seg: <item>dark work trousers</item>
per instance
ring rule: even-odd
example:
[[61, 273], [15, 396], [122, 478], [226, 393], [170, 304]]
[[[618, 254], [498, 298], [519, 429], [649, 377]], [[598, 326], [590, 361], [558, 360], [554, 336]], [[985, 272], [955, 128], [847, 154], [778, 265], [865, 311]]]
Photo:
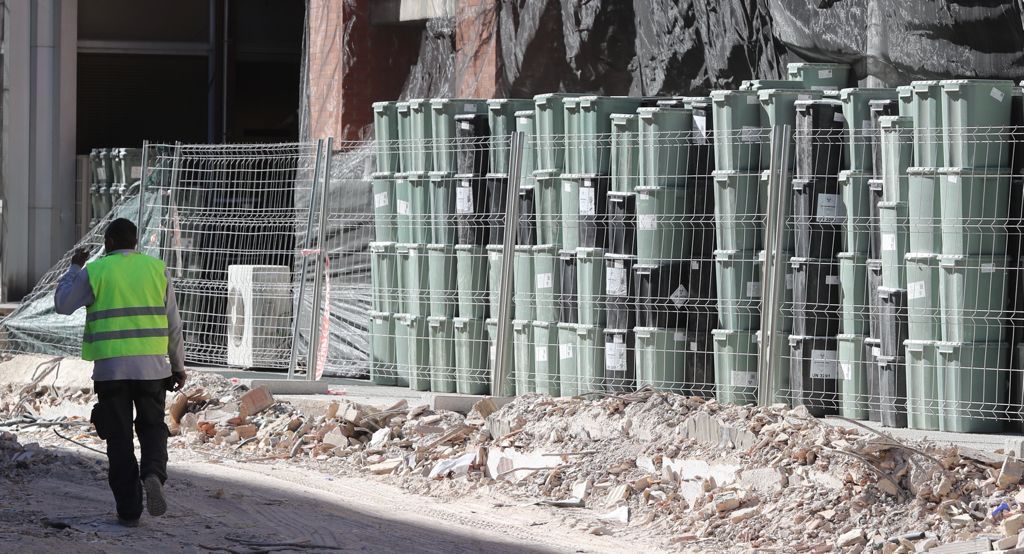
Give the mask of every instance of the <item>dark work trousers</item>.
[[[141, 480], [150, 475], [156, 475], [163, 483], [166, 479], [168, 429], [164, 421], [165, 401], [167, 379], [155, 380], [130, 380], [96, 381], [94, 385], [98, 400], [92, 411], [92, 420], [100, 438], [106, 441], [109, 466], [108, 481], [115, 498], [118, 516], [131, 520], [140, 518], [143, 508]], [[141, 447], [141, 468], [135, 457], [133, 438], [133, 406], [135, 414], [134, 425]]]

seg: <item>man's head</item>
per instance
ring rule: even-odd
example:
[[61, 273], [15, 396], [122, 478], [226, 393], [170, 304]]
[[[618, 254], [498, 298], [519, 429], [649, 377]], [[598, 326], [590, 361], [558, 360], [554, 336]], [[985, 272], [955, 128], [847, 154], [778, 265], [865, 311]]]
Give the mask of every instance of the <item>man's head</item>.
[[105, 249], [107, 253], [113, 252], [118, 250], [133, 249], [137, 246], [137, 228], [135, 224], [128, 219], [120, 218], [111, 222], [107, 227], [104, 234], [105, 242]]

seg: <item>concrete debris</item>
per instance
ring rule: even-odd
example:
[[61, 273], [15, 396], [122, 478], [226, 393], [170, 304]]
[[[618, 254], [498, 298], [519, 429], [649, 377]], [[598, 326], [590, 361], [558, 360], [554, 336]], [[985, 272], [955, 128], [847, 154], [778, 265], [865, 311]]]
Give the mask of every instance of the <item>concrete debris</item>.
[[239, 412], [239, 416], [244, 418], [256, 415], [270, 407], [274, 404], [274, 400], [273, 396], [266, 387], [258, 387], [244, 394], [239, 400], [241, 406]]
[[1006, 489], [1019, 483], [1024, 475], [1024, 461], [1008, 455], [1005, 459], [1001, 467], [997, 483], [1000, 488]]
[[867, 541], [864, 535], [863, 529], [853, 529], [839, 536], [836, 542], [836, 546], [840, 548], [844, 548], [856, 545], [866, 544]]
[[610, 512], [597, 516], [601, 520], [624, 524], [628, 524], [630, 517], [629, 506], [623, 505]]

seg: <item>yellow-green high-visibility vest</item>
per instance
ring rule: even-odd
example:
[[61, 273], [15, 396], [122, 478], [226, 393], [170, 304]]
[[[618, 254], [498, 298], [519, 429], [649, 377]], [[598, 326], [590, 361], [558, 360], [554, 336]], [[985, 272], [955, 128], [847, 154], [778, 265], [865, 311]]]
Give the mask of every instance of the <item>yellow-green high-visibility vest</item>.
[[166, 355], [168, 348], [168, 324], [165, 301], [167, 285], [164, 263], [158, 259], [136, 252], [108, 255], [88, 264], [87, 273], [95, 301], [88, 307], [82, 347], [82, 358], [86, 360], [99, 360], [117, 357], [147, 355]]

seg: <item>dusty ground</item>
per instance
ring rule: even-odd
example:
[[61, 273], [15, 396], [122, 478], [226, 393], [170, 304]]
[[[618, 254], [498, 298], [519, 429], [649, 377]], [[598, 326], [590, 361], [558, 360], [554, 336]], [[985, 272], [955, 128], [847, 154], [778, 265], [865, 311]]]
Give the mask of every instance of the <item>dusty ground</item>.
[[[637, 549], [636, 543], [610, 537], [597, 537], [564, 525], [551, 507], [506, 505], [478, 497], [467, 497], [455, 503], [409, 494], [395, 487], [363, 477], [331, 476], [288, 464], [258, 463], [222, 463], [179, 450], [171, 451], [168, 514], [160, 519], [145, 517], [140, 528], [126, 529], [116, 524], [102, 456], [77, 447], [64, 448], [55, 443], [24, 466], [0, 477], [0, 552], [206, 552], [294, 551], [315, 552], [348, 551], [376, 552], [619, 552]], [[303, 543], [301, 548], [266, 546], [283, 543]], [[31, 437], [22, 434], [23, 444]]]

